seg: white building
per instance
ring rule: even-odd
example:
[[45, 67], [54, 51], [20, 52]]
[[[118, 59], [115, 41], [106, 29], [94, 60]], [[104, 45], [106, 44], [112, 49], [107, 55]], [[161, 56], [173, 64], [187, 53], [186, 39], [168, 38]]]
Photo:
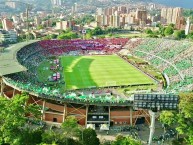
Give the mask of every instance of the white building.
[[51, 0], [52, 4], [57, 6], [61, 6], [62, 4], [62, 0]]

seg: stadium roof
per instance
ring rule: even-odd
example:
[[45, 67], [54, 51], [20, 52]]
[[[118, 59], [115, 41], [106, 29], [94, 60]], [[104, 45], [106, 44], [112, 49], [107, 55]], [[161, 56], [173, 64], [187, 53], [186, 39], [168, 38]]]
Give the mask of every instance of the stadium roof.
[[16, 58], [17, 51], [18, 51], [25, 46], [35, 42], [37, 42], [37, 40], [31, 40], [31, 41], [19, 43], [17, 44], [15, 44], [7, 48], [2, 52], [0, 52], [0, 76], [2, 76], [10, 74], [19, 72], [28, 70], [17, 61], [17, 56]]

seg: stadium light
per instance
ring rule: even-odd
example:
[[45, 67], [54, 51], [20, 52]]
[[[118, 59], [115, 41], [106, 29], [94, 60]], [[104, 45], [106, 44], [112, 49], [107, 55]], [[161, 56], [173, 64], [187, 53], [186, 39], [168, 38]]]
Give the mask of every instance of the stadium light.
[[145, 109], [149, 110], [149, 113], [151, 117], [150, 133], [149, 138], [148, 145], [150, 145], [152, 144], [152, 140], [155, 128], [155, 119], [158, 114], [157, 112], [163, 110], [177, 110], [179, 99], [178, 95], [168, 94], [135, 94], [134, 97], [134, 109]]

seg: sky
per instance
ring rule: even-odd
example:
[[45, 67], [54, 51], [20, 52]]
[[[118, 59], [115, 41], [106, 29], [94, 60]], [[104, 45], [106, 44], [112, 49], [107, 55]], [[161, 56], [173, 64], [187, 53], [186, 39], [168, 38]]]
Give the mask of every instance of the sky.
[[193, 0], [153, 0], [151, 1], [155, 2], [167, 5], [168, 6], [178, 7], [187, 8], [193, 8]]

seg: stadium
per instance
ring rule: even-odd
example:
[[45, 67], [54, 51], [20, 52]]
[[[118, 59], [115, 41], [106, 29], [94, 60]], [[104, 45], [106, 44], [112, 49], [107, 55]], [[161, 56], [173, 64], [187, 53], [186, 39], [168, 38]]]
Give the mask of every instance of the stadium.
[[171, 40], [167, 39], [140, 39], [112, 38], [114, 39], [74, 40], [52, 40], [32, 41], [20, 43], [7, 48], [4, 52], [0, 53], [1, 94], [9, 99], [18, 94], [25, 92], [29, 93], [30, 97], [28, 103], [37, 104], [42, 112], [42, 120], [54, 123], [62, 123], [67, 116], [75, 116], [79, 124], [84, 125], [94, 124], [98, 126], [101, 124], [107, 124], [108, 126], [119, 125], [131, 125], [145, 123], [150, 124], [150, 117], [146, 110], [133, 110], [133, 103], [130, 98], [135, 94], [147, 93], [160, 94], [164, 94], [171, 95], [167, 93], [177, 94], [181, 91], [191, 91], [193, 88], [193, 61], [191, 56], [193, 55], [192, 42]]

